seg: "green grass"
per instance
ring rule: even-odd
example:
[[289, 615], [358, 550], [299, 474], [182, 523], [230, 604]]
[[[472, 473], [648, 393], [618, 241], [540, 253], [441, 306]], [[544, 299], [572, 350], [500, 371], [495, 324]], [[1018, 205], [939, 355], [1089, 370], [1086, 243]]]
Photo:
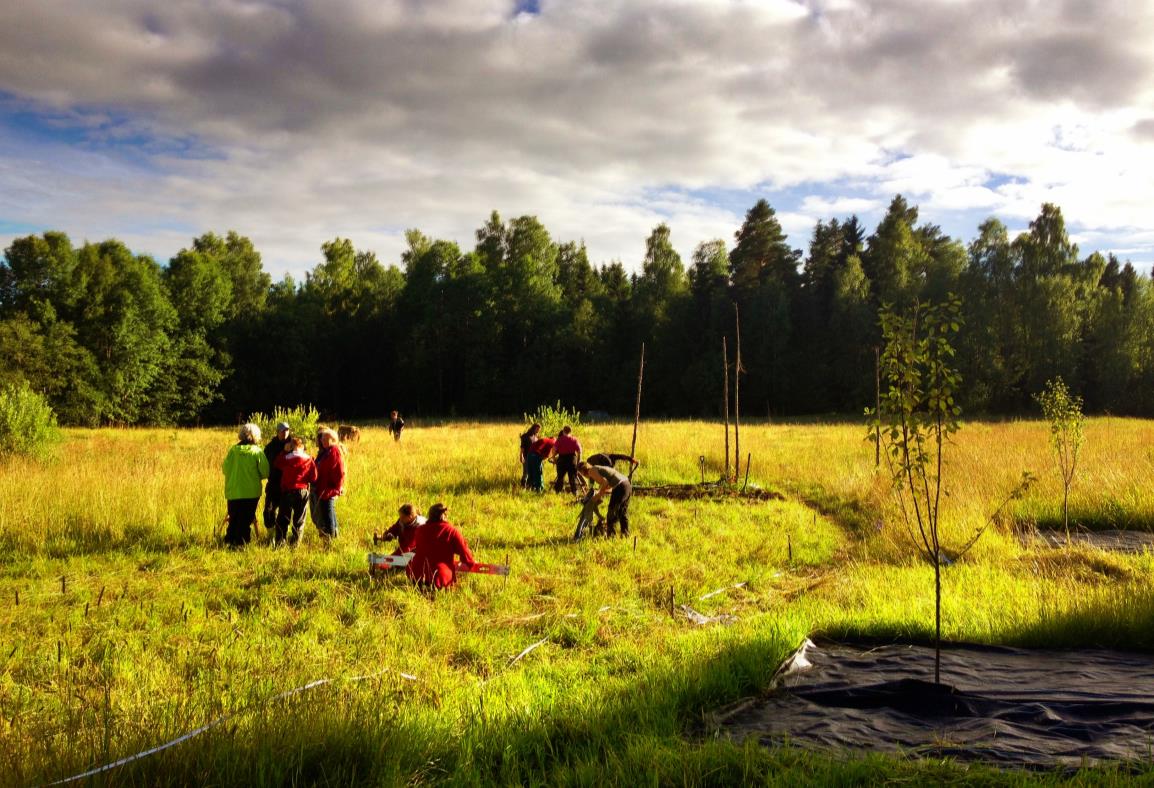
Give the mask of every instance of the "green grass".
[[[751, 483], [786, 492], [784, 502], [634, 500], [636, 540], [568, 542], [578, 510], [561, 497], [515, 491], [516, 425], [458, 424], [423, 429], [418, 423], [397, 446], [382, 429], [368, 429], [349, 453], [349, 495], [338, 503], [342, 537], [326, 551], [311, 532], [298, 551], [219, 551], [210, 538], [224, 511], [219, 464], [232, 438], [227, 430], [68, 430], [62, 459], [56, 464], [0, 468], [0, 631], [8, 635], [0, 647], [0, 784], [40, 784], [146, 749], [230, 713], [228, 722], [185, 744], [120, 768], [109, 779], [114, 784], [382, 784], [422, 782], [580, 784], [872, 784], [882, 780], [1016, 784], [1039, 781], [1124, 782], [1135, 775], [1107, 767], [1072, 775], [998, 771], [961, 764], [867, 756], [841, 758], [718, 740], [709, 722], [709, 710], [763, 689], [780, 661], [808, 633], [924, 640], [932, 636], [932, 572], [914, 561], [859, 426], [818, 424], [745, 426], [741, 442], [754, 456]], [[1153, 558], [1023, 546], [1013, 535], [1013, 523], [1039, 522], [1060, 508], [1060, 488], [1050, 469], [1043, 424], [965, 425], [950, 468], [949, 536], [963, 538], [1026, 467], [1043, 479], [965, 559], [945, 573], [944, 631], [954, 640], [1041, 646], [1109, 645], [1154, 650]], [[511, 579], [467, 576], [459, 590], [428, 600], [397, 576], [372, 581], [364, 569], [370, 534], [388, 524], [403, 500], [449, 503], [480, 561], [512, 562]], [[1105, 419], [1090, 421], [1082, 482], [1074, 485], [1078, 511], [1095, 518], [1121, 501], [1136, 522], [1154, 511], [1148, 451], [1154, 423]], [[699, 480], [698, 455], [719, 470], [720, 427], [699, 423], [643, 424], [639, 483], [659, 484]], [[627, 448], [630, 428], [613, 424], [581, 430], [587, 449]], [[677, 605], [737, 617], [732, 626], [697, 627], [668, 609], [671, 588]], [[274, 702], [279, 693], [325, 677], [336, 682]], [[526, 647], [544, 643], [514, 663]]]

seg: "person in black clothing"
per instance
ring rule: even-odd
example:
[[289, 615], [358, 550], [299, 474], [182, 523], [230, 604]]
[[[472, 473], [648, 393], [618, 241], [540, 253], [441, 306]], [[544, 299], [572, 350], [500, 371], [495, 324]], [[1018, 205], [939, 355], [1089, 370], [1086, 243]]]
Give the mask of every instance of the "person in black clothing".
[[291, 431], [290, 425], [285, 422], [281, 422], [276, 425], [276, 435], [264, 446], [264, 453], [268, 459], [270, 468], [265, 490], [265, 500], [263, 512], [263, 521], [268, 533], [273, 534], [277, 517], [281, 494], [280, 488], [281, 472], [274, 464], [275, 459], [282, 454]]
[[520, 449], [519, 460], [522, 470], [520, 485], [524, 488], [528, 486], [529, 470], [528, 472], [527, 458], [535, 438], [540, 432], [543, 426], [539, 423], [533, 423], [528, 430], [520, 435]]
[[405, 423], [397, 411], [391, 411], [391, 419], [389, 429], [396, 442], [400, 442], [402, 431], [404, 429]]
[[620, 535], [626, 538], [630, 533], [628, 510], [632, 492], [632, 488], [628, 477], [611, 467], [602, 465], [594, 466], [585, 461], [578, 464], [578, 471], [597, 488], [591, 491], [591, 501], [595, 502], [609, 495], [609, 502], [606, 525], [606, 536], [610, 537], [614, 536], [615, 526], [620, 522]]

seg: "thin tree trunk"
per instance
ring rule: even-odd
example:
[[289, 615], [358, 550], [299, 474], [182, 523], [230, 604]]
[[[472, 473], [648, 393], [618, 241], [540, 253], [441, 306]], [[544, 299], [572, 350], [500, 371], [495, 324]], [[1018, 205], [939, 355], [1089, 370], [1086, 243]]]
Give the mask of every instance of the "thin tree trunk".
[[729, 371], [727, 347], [727, 341], [724, 335], [722, 339], [723, 347], [723, 413], [725, 432], [725, 480], [728, 484], [730, 477], [730, 454], [729, 425]]
[[936, 634], [935, 641], [935, 684], [940, 684], [941, 629], [941, 578], [940, 555], [935, 555], [935, 630]]
[[[643, 341], [641, 347], [640, 360], [635, 407], [635, 415], [630, 456], [635, 458], [640, 411], [645, 354], [645, 345]], [[636, 466], [630, 466], [629, 477], [631, 479]]]
[[736, 340], [734, 375], [734, 457], [735, 461], [734, 476], [734, 483], [740, 477], [741, 473], [739, 428], [740, 430], [740, 402], [739, 398], [740, 380], [740, 375], [742, 371], [741, 356], [741, 340], [738, 304], [734, 303]]

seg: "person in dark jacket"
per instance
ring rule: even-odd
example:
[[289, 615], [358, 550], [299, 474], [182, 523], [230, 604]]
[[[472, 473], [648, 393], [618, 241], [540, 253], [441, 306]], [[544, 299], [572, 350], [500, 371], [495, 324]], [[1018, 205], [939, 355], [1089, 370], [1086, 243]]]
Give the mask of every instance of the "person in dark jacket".
[[275, 525], [281, 498], [280, 483], [281, 472], [274, 464], [277, 457], [284, 453], [286, 443], [291, 431], [290, 425], [283, 421], [276, 424], [276, 435], [264, 446], [264, 453], [267, 459], [269, 466], [268, 480], [265, 486], [265, 499], [263, 511], [263, 523], [271, 538], [275, 532]]
[[343, 495], [346, 476], [343, 447], [340, 443], [336, 432], [328, 428], [322, 428], [318, 433], [318, 453], [314, 461], [317, 479], [312, 484], [309, 499], [312, 519], [323, 540], [330, 540], [338, 536], [338, 525], [335, 506], [337, 497]]
[[[298, 436], [291, 436], [286, 443], [285, 450], [273, 463], [281, 472], [281, 498], [278, 515], [275, 526], [274, 545], [279, 545], [287, 539], [290, 546], [295, 546], [299, 541], [304, 522], [305, 514], [309, 496], [309, 485], [318, 478], [314, 461], [304, 450], [304, 441]], [[292, 526], [291, 535], [288, 530], [291, 519]]]
[[459, 558], [461, 563], [471, 567], [476, 562], [464, 538], [456, 527], [443, 518], [449, 509], [442, 503], [436, 503], [430, 508], [427, 522], [416, 530], [416, 538], [413, 547], [413, 556], [406, 569], [408, 575], [420, 588], [438, 590], [450, 587], [456, 582], [456, 571], [454, 558]]
[[520, 485], [524, 488], [528, 488], [530, 471], [529, 465], [531, 460], [529, 456], [532, 446], [542, 428], [541, 423], [533, 423], [525, 432], [520, 435], [520, 449], [519, 460], [522, 470]]
[[401, 440], [402, 432], [405, 426], [405, 422], [397, 410], [391, 411], [391, 417], [389, 426], [389, 430], [393, 437], [395, 442], [399, 442]]

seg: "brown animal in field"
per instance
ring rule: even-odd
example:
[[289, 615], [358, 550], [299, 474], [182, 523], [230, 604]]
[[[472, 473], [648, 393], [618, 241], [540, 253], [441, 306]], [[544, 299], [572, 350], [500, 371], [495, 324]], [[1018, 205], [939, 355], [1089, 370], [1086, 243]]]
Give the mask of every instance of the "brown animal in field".
[[338, 437], [341, 443], [358, 442], [360, 437], [360, 428], [350, 425], [340, 425], [338, 428]]

